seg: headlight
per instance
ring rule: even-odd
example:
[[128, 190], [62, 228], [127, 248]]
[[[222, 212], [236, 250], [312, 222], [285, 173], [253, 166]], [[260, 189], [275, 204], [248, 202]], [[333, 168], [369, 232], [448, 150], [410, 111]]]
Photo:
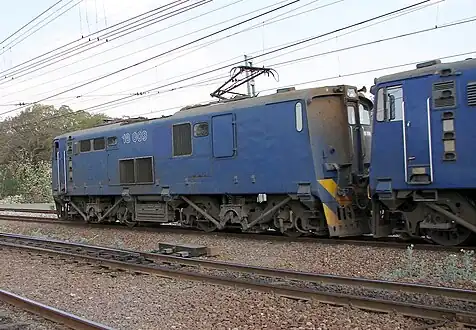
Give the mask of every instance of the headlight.
[[347, 97], [352, 98], [357, 98], [357, 93], [356, 89], [352, 88], [348, 88], [347, 91]]

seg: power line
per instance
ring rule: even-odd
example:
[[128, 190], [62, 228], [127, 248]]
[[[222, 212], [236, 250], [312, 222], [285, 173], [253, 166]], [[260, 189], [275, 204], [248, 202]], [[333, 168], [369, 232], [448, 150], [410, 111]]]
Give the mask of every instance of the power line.
[[55, 3], [42, 12], [31, 20], [25, 24], [17, 30], [4, 39], [0, 42], [0, 46], [2, 44], [11, 38], [22, 30], [33, 22], [41, 16], [47, 12], [58, 4], [64, 0], [60, 0]]
[[[206, 29], [223, 24], [253, 13], [273, 7], [279, 4], [287, 2], [289, 0], [285, 0], [275, 4], [266, 6], [249, 12], [243, 15], [236, 16], [232, 18], [222, 21], [194, 31], [188, 33], [175, 38], [169, 39], [152, 46], [149, 46], [138, 51], [135, 51], [129, 54], [121, 56], [111, 60], [95, 65], [92, 67], [80, 70], [76, 72], [67, 75], [67, 76], [60, 78], [60, 80], [65, 78], [103, 65], [126, 57], [132, 55], [136, 54], [143, 51], [151, 49], [160, 45], [186, 37]], [[13, 94], [36, 87], [37, 85], [18, 91], [8, 94], [4, 94], [4, 96]], [[206, 42], [205, 45], [206, 46], [223, 39], [219, 39], [211, 42]], [[213, 11], [208, 12], [200, 15], [191, 19], [194, 19], [200, 16], [205, 16]], [[157, 65], [142, 71], [140, 72], [145, 72], [152, 69], [157, 67]], [[284, 13], [285, 14], [289, 12], [304, 7], [302, 6]], [[230, 4], [228, 4], [215, 10], [221, 9], [229, 6]], [[231, 4], [236, 4], [244, 0], [238, 0]], [[248, 28], [238, 32], [234, 34], [237, 34], [246, 31]], [[53, 70], [48, 72], [53, 72], [57, 70]], [[320, 1], [318, 0], [314, 0], [313, 2]], [[95, 56], [102, 53], [100, 53], [93, 55]], [[178, 24], [185, 22], [184, 20]], [[70, 85], [70, 87], [78, 82]], [[337, 0], [340, 1], [345, 1], [343, 0]], [[305, 5], [313, 4], [311, 3]], [[281, 14], [277, 16], [284, 15]], [[163, 63], [170, 62], [167, 61]], [[54, 79], [56, 81], [59, 79]], [[41, 84], [48, 83], [45, 82]], [[161, 30], [169, 28], [169, 27]], [[53, 90], [59, 90], [55, 89]]]
[[[21, 90], [17, 90], [11, 93], [7, 94], [3, 94], [4, 97], [10, 95], [28, 90], [54, 81], [56, 82], [59, 80], [87, 71], [112, 62], [138, 53], [142, 51], [147, 50], [153, 47], [166, 43], [167, 41], [155, 45], [151, 47], [144, 48], [141, 50], [125, 55], [116, 58], [112, 60], [107, 61], [72, 73], [62, 77], [58, 79], [49, 80], [33, 86], [31, 86]], [[166, 30], [184, 23], [189, 22], [197, 18], [205, 16], [212, 13], [244, 1], [246, 0], [237, 0], [234, 2], [230, 3], [196, 16], [168, 26], [166, 27], [135, 39], [133, 42], [135, 42], [157, 33], [162, 32]], [[49, 71], [43, 72], [42, 76], [46, 75], [64, 68], [92, 58], [96, 56], [101, 55], [105, 53], [121, 47], [125, 45], [130, 45], [130, 41], [121, 44], [100, 52], [96, 53], [72, 63], [67, 64]], [[197, 30], [185, 35], [186, 36], [196, 32]], [[18, 77], [14, 79], [18, 84]], [[37, 77], [31, 77], [33, 78], [28, 78], [29, 80]], [[170, 41], [174, 39], [170, 39]]]
[[[262, 57], [286, 49], [311, 41], [315, 40], [322, 37], [329, 35], [361, 25], [382, 18], [396, 14], [409, 9], [414, 8], [422, 4], [430, 2], [432, 0], [425, 0], [418, 3], [401, 8], [387, 13], [376, 16], [372, 18], [368, 19], [340, 28], [334, 30], [295, 42], [285, 46], [259, 54], [250, 58], [253, 60], [257, 58]], [[197, 74], [162, 85], [145, 91], [146, 92], [152, 92], [160, 88], [166, 87], [185, 81], [192, 79], [215, 72], [229, 67], [235, 65], [241, 64], [241, 60], [234, 63], [222, 66], [218, 68], [209, 70], [202, 73]], [[89, 107], [83, 110], [88, 110], [93, 109], [96, 107], [116, 102], [130, 98], [131, 96], [125, 97], [103, 103], [96, 106]], [[13, 111], [22, 108], [17, 108], [12, 110]], [[1, 116], [4, 113], [0, 113]], [[40, 102], [44, 100], [38, 101]]]
[[[138, 75], [151, 70], [174, 60], [190, 54], [196, 51], [209, 46], [230, 37], [244, 32], [249, 31], [258, 27], [263, 26], [263, 24], [268, 25], [274, 23], [302, 14], [308, 13], [311, 11], [319, 9], [341, 2], [345, 0], [338, 0], [326, 5], [316, 7], [303, 12], [281, 18], [281, 19], [273, 21], [275, 19], [279, 17], [312, 4], [320, 0], [316, 0], [309, 3], [303, 5], [299, 7], [295, 8], [264, 21], [265, 23], [260, 23], [212, 41], [200, 44], [196, 47], [190, 51], [166, 61], [160, 63], [152, 67], [150, 67], [141, 71], [107, 84], [99, 87], [87, 93], [83, 93], [83, 95], [94, 92], [122, 81]], [[212, 25], [213, 26], [229, 21], [233, 20], [237, 17]], [[272, 6], [268, 6], [251, 12], [250, 13], [256, 12]], [[159, 44], [163, 44], [171, 40], [169, 40]], [[184, 36], [177, 37], [177, 39], [182, 37], [188, 35], [182, 35]], [[189, 35], [195, 33], [195, 31], [188, 34]], [[199, 31], [204, 29], [200, 29]], [[147, 49], [151, 47], [145, 48]]]
[[[57, 93], [53, 95], [39, 100], [31, 103], [35, 104], [63, 94], [79, 88], [101, 80], [119, 73], [140, 65], [162, 56], [173, 52], [177, 50], [181, 49], [205, 39], [246, 23], [255, 19], [266, 15], [296, 3], [301, 0], [294, 0], [294, 1], [276, 8], [257, 15], [214, 32], [181, 45], [169, 50], [136, 63], [102, 76], [94, 79], [87, 82], [71, 88], [65, 90]], [[24, 108], [22, 106], [17, 108], [13, 109], [6, 112], [0, 113], [2, 115]], [[424, 0], [427, 1], [431, 0]]]
[[[20, 68], [13, 72], [11, 72], [4, 76], [3, 81], [10, 77], [12, 78], [5, 82], [9, 82], [12, 79], [16, 79], [38, 71], [52, 65], [100, 46], [119, 38], [120, 38], [149, 26], [181, 14], [185, 12], [203, 5], [212, 1], [213, 0], [202, 0], [197, 3], [192, 4], [163, 14], [150, 20], [151, 23], [145, 26], [139, 27], [148, 22], [137, 23], [141, 21], [128, 24], [104, 35], [98, 36], [94, 39], [89, 38], [89, 40], [81, 44], [65, 50], [58, 54], [55, 54], [47, 58], [38, 61], [25, 67]], [[191, 0], [186, 0], [182, 2], [174, 5], [172, 7], [177, 7]], [[167, 10], [172, 9], [170, 8], [164, 8], [164, 9], [151, 15], [156, 15]], [[109, 38], [111, 37], [118, 34], [122, 34], [111, 39]], [[137, 24], [134, 26], [127, 28], [126, 27], [132, 24]], [[15, 77], [12, 76], [18, 74], [20, 75]], [[121, 29], [125, 29], [122, 31], [117, 31]], [[94, 44], [100, 41], [102, 41], [98, 44]], [[89, 46], [89, 48], [81, 49]], [[37, 66], [41, 66], [38, 69]]]
[[302, 57], [273, 64], [269, 65], [272, 67], [280, 66], [288, 64], [293, 63], [299, 62], [318, 57], [334, 53], [353, 49], [368, 46], [379, 43], [387, 41], [394, 40], [411, 36], [424, 33], [460, 25], [465, 24], [476, 21], [476, 16], [473, 16], [463, 21], [459, 20], [455, 22], [449, 23], [439, 26], [435, 26], [431, 28], [428, 28], [415, 31], [394, 36], [380, 39], [368, 42], [350, 46], [338, 49], [307, 56]]
[[100, 30], [87, 35], [62, 45], [58, 47], [44, 53], [36, 56], [32, 58], [1, 72], [0, 71], [0, 75], [4, 75], [10, 71], [17, 68], [53, 53], [72, 45], [78, 42], [83, 40], [92, 38], [97, 35], [103, 32], [131, 21], [139, 19], [141, 17], [154, 12], [162, 9], [182, 1], [183, 0], [175, 0], [165, 5], [162, 5], [130, 18], [122, 21]]
[[[78, 2], [62, 12], [57, 16], [52, 19], [41, 26], [34, 31], [24, 37], [15, 43], [13, 43], [21, 37], [22, 36], [19, 36], [13, 40], [9, 42], [6, 46], [3, 47], [3, 51], [0, 54], [0, 55], [4, 54], [7, 50], [11, 50], [14, 47], [19, 44], [26, 39], [40, 30], [44, 27], [48, 25], [52, 22], [59, 17], [60, 17], [73, 8], [80, 4], [83, 0], [79, 0]], [[52, 13], [36, 24], [28, 30], [25, 33], [36, 27], [38, 25], [56, 13], [60, 10], [65, 7], [71, 3], [76, 0], [70, 0], [70, 1]]]
[[[434, 31], [438, 29], [442, 29], [452, 27], [459, 25], [465, 24], [476, 21], [476, 16], [474, 16], [469, 18], [445, 24], [438, 27], [434, 27], [415, 31], [386, 38], [376, 40], [364, 43], [354, 45], [342, 48], [320, 53], [293, 59], [277, 63], [271, 64], [268, 66], [274, 68], [299, 62], [318, 57], [335, 53], [353, 49], [363, 47], [383, 42], [411, 36], [423, 33]], [[136, 93], [129, 96], [139, 96], [133, 100], [137, 100], [148, 96], [146, 92], [141, 93]], [[169, 91], [173, 91], [174, 89], [170, 90], [164, 91], [160, 91], [157, 93], [161, 94]], [[82, 110], [85, 111], [91, 109], [95, 107], [90, 107]], [[119, 105], [122, 103], [115, 103], [115, 106]], [[128, 98], [126, 97], [121, 99]]]
[[[372, 26], [383, 23], [385, 22], [416, 11], [421, 10], [434, 5], [438, 3], [438, 2], [435, 3], [431, 3], [425, 6], [413, 8], [411, 11], [407, 11], [391, 17], [385, 19], [369, 25], [341, 34], [341, 36], [353, 33]], [[294, 9], [270, 19], [270, 21], [266, 24], [271, 24], [277, 21], [284, 20], [290, 16], [287, 16], [278, 20], [273, 20], [276, 18], [283, 15], [305, 6], [305, 5]], [[324, 53], [312, 55], [312, 57], [316, 57], [328, 54], [345, 50], [351, 48], [346, 48]], [[115, 83], [115, 82], [112, 83], [82, 94], [84, 96], [88, 94], [96, 91], [103, 88], [111, 85]], [[248, 28], [229, 35], [223, 38], [229, 37], [233, 35], [247, 30], [248, 29], [252, 29], [256, 26], [252, 26]], [[338, 1], [332, 3], [310, 9], [310, 11], [314, 10], [337, 3]], [[130, 78], [130, 77], [141, 73], [150, 70], [151, 68], [147, 69], [122, 79], [120, 81]], [[275, 49], [286, 45], [293, 44], [288, 42], [284, 44], [268, 48], [271, 49]], [[372, 42], [370, 43], [375, 43], [399, 37], [407, 36], [403, 35]], [[99, 105], [100, 106], [121, 101], [122, 99], [117, 100], [113, 100]], [[272, 57], [271, 59], [283, 56], [290, 53], [296, 51], [292, 49], [292, 51]], [[192, 52], [187, 53], [176, 57], [172, 59], [159, 64], [160, 65], [164, 64], [179, 57], [184, 56]], [[129, 93], [128, 96], [142, 95], [147, 93], [145, 92], [138, 93]], [[217, 65], [228, 62], [234, 58], [227, 60], [223, 61], [216, 64]], [[315, 45], [316, 43], [297, 49], [299, 50]], [[353, 48], [358, 47], [365, 46], [365, 44], [361, 44], [350, 47]], [[286, 63], [279, 63], [271, 65], [274, 67], [279, 66]], [[409, 35], [424, 32], [426, 31], [418, 31], [410, 33]], [[147, 86], [154, 85], [150, 83], [140, 87], [136, 87], [135, 89]], [[322, 43], [331, 40], [331, 38], [318, 42], [318, 43]], [[301, 57], [300, 59], [292, 60], [290, 61], [298, 61], [306, 59]], [[78, 99], [78, 97], [69, 97], [69, 99]], [[440, 26], [439, 28], [450, 27], [448, 26]], [[222, 38], [211, 42], [213, 43], [222, 39]], [[296, 16], [302, 13], [298, 13], [291, 16]], [[203, 69], [199, 69], [191, 72], [199, 71]], [[121, 91], [122, 93], [131, 89]], [[184, 75], [175, 76], [175, 78], [179, 77]], [[227, 67], [233, 64], [229, 64], [225, 66]], [[165, 80], [174, 79], [172, 77]], [[209, 45], [211, 43], [207, 43], [205, 46]], [[115, 95], [119, 95], [118, 93], [114, 93]], [[75, 104], [78, 102], [74, 102], [71, 104]], [[216, 69], [219, 70], [224, 67]], [[441, 0], [439, 2], [443, 1], [445, 0]], [[450, 25], [455, 25], [454, 23]], [[308, 5], [312, 3], [308, 3]]]
[[[349, 73], [340, 75], [332, 76], [327, 77], [314, 80], [306, 81], [302, 82], [298, 82], [275, 88], [264, 89], [257, 92], [258, 93], [275, 90], [281, 88], [291, 87], [313, 83], [336, 79], [340, 78], [353, 76], [382, 71], [391, 69], [395, 69], [412, 65], [416, 65], [426, 60], [421, 58], [421, 60], [383, 67], [367, 70]], [[445, 59], [469, 55], [476, 53], [476, 48], [474, 51], [449, 55], [437, 58], [441, 59]], [[140, 116], [148, 114], [159, 113], [178, 108], [182, 108], [190, 104], [183, 105], [151, 112], [137, 114]], [[203, 100], [205, 101], [195, 102], [196, 103], [202, 103], [209, 102], [209, 100]], [[77, 110], [80, 111], [86, 111], [84, 110]], [[96, 112], [95, 110], [90, 113]]]
[[[389, 66], [372, 69], [356, 72], [340, 75], [323, 78], [304, 82], [299, 82], [285, 86], [286, 87], [296, 86], [329, 80], [358, 75], [399, 68], [412, 65], [415, 65], [424, 61], [428, 59], [420, 59], [420, 60]], [[18, 125], [11, 128], [21, 128], [47, 121], [55, 119], [74, 115], [78, 113], [86, 112], [86, 109], [82, 109], [72, 113], [53, 116], [36, 121]], [[472, 54], [476, 53], [476, 50], [472, 50], [474, 51], [453, 54], [451, 55], [437, 57], [442, 60], [461, 56], [473, 55]], [[158, 113], [178, 108], [182, 108], [190, 104], [186, 104], [182, 106], [173, 107], [156, 111], [139, 114], [142, 115], [156, 113]], [[266, 91], [275, 90], [275, 88], [257, 91], [260, 93]], [[205, 100], [197, 103], [203, 103], [209, 100]], [[95, 111], [91, 111], [88, 113], [94, 113], [98, 111], [96, 110]]]

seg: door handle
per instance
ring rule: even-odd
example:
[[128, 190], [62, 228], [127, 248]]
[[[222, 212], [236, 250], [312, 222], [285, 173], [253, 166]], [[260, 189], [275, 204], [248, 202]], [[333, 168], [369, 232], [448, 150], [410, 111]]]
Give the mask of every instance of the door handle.
[[408, 120], [406, 126], [409, 127], [411, 126], [411, 122], [409, 121]]
[[409, 161], [414, 160], [417, 158], [415, 156], [411, 156], [407, 158], [409, 159], [407, 160], [411, 160]]

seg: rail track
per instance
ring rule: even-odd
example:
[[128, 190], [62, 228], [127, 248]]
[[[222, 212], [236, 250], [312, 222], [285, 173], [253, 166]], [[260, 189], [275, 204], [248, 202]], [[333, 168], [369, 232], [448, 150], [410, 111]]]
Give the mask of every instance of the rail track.
[[382, 312], [397, 312], [408, 316], [439, 320], [452, 320], [468, 326], [476, 326], [476, 291], [395, 282], [291, 271], [222, 262], [188, 258], [95, 246], [9, 234], [0, 234], [0, 248], [18, 248], [40, 253], [55, 254], [72, 258], [79, 258], [94, 262], [101, 266], [169, 277], [269, 292], [294, 299], [315, 300], [325, 303], [347, 305], [366, 310]]
[[[29, 299], [4, 290], [0, 290], [0, 300], [16, 307], [54, 322], [64, 325], [69, 328], [77, 330], [112, 330], [112, 328], [80, 317], [44, 304]], [[6, 324], [4, 329], [9, 329]]]
[[[6, 214], [0, 214], [0, 220], [42, 223], [94, 228], [103, 228], [138, 231], [149, 232], [171, 232], [183, 234], [193, 234], [219, 236], [235, 237], [258, 240], [264, 240], [294, 242], [303, 242], [325, 244], [345, 244], [375, 247], [405, 249], [412, 243], [415, 250], [458, 252], [462, 249], [469, 250], [474, 250], [476, 246], [461, 246], [451, 247], [437, 245], [422, 239], [403, 240], [398, 238], [394, 238], [376, 239], [370, 236], [355, 238], [341, 238], [337, 239], [318, 237], [298, 237], [294, 238], [272, 233], [261, 234], [245, 233], [232, 231], [216, 232], [205, 232], [198, 229], [184, 228], [172, 225], [158, 225], [138, 226], [131, 228], [118, 223], [110, 224], [93, 224], [75, 221], [65, 221], [52, 217], [31, 216]], [[0, 208], [0, 212], [56, 214], [56, 210], [32, 209], [8, 208]]]

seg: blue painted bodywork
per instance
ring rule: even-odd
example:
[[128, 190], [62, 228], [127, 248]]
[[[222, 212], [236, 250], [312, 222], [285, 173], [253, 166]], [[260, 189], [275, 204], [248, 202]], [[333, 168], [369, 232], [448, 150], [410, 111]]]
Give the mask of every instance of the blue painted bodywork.
[[[119, 196], [126, 187], [131, 195], [160, 195], [165, 188], [170, 195], [217, 194], [296, 194], [299, 184], [309, 184], [313, 195], [322, 197], [322, 202], [334, 200], [316, 181], [320, 178], [335, 178], [335, 172], [325, 170], [322, 163], [330, 157], [328, 145], [337, 145], [333, 137], [310, 135], [307, 116], [308, 102], [314, 96], [308, 91], [294, 92], [253, 101], [233, 102], [229, 104], [194, 108], [180, 111], [170, 117], [144, 121], [122, 125], [118, 123], [66, 134], [55, 139], [59, 144], [58, 155], [53, 157], [53, 192], [58, 195], [64, 194], [66, 162], [64, 162], [66, 142], [70, 136], [74, 144], [86, 139], [117, 137], [117, 146], [107, 146], [105, 150], [81, 153], [75, 152], [72, 156], [72, 181], [66, 179], [66, 195], [75, 196]], [[154, 180], [153, 184], [137, 184], [121, 185], [119, 181], [119, 159], [153, 156]], [[192, 154], [173, 157], [172, 126], [181, 123], [192, 123]], [[209, 123], [209, 135], [194, 138], [193, 125], [203, 122]], [[302, 131], [297, 131], [295, 109], [298, 102], [302, 104], [303, 120]], [[334, 151], [333, 157], [337, 157], [340, 151]], [[342, 115], [346, 123], [346, 113]]]
[[[372, 154], [370, 176], [371, 191], [379, 193], [402, 190], [453, 189], [475, 188], [476, 184], [476, 173], [474, 169], [476, 162], [476, 155], [474, 151], [476, 140], [476, 106], [468, 104], [471, 96], [467, 85], [476, 82], [476, 59], [451, 63], [441, 64], [379, 78], [372, 92], [376, 95], [375, 110], [373, 121]], [[382, 107], [382, 100], [378, 96], [378, 90], [402, 85], [403, 91], [404, 110], [401, 120], [381, 122], [377, 120], [378, 112]], [[435, 108], [433, 94], [434, 83], [449, 82], [455, 82], [455, 105], [439, 109]], [[445, 161], [443, 121], [444, 116], [454, 116], [454, 134], [456, 159]], [[431, 182], [424, 183], [407, 183], [414, 167], [424, 168], [431, 178]]]

